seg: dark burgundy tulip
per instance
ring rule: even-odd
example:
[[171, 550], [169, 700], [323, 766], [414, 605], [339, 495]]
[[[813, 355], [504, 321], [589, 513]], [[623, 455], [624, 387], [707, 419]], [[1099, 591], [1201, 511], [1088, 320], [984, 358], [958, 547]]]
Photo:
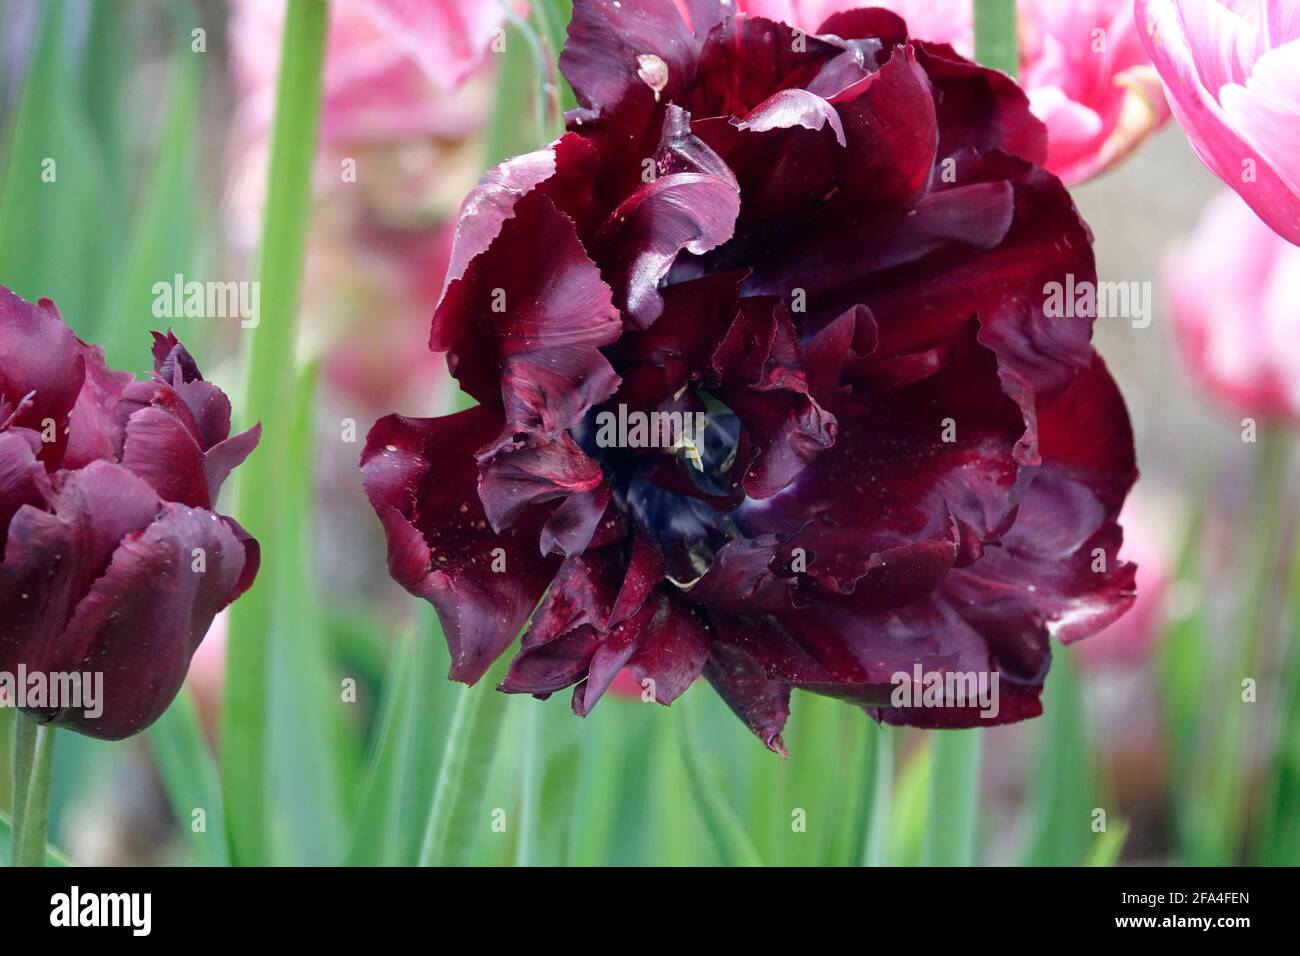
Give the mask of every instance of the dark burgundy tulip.
[[181, 687], [191, 658], [217, 613], [251, 586], [259, 565], [259, 545], [233, 519], [216, 513], [213, 505], [223, 480], [257, 445], [259, 427], [230, 438], [230, 403], [219, 388], [203, 380], [192, 357], [172, 335], [154, 334], [155, 375], [147, 382], [107, 368], [101, 349], [79, 342], [47, 299], [34, 306], [0, 287], [0, 601], [0, 671], [17, 681], [22, 674], [102, 674], [102, 697], [91, 716], [82, 708], [28, 706], [35, 718], [103, 739], [119, 739], [143, 730], [162, 714]]
[[[561, 65], [580, 102], [558, 142], [490, 170], [465, 202], [431, 341], [479, 407], [440, 419], [384, 418], [373, 429], [361, 461], [368, 493], [388, 535], [390, 572], [438, 608], [453, 653], [452, 679], [476, 682], [532, 616], [502, 689], [544, 696], [574, 684], [574, 710], [586, 715], [623, 667], [668, 704], [702, 674], [770, 748], [778, 749], [793, 687], [851, 700], [890, 723], [959, 727], [1034, 717], [1050, 659], [1049, 634], [1067, 642], [1095, 633], [1133, 601], [1133, 567], [1119, 561], [1118, 511], [1137, 474], [1127, 412], [1091, 342], [1091, 320], [1044, 317], [1045, 284], [1096, 281], [1090, 234], [1058, 179], [1043, 170], [1046, 133], [1013, 80], [961, 58], [948, 46], [909, 38], [903, 20], [879, 8], [835, 15], [812, 37], [759, 17], [731, 17], [717, 0], [577, 0]], [[709, 428], [689, 453], [597, 442], [598, 415], [618, 409], [707, 414]], [[892, 690], [927, 674], [999, 677], [999, 712], [982, 718], [977, 707], [894, 706]]]

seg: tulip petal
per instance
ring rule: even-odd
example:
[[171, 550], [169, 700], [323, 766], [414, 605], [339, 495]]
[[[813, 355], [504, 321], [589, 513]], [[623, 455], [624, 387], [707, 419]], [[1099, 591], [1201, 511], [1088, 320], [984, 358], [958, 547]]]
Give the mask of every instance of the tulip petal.
[[61, 319], [53, 303], [46, 298], [34, 305], [0, 286], [0, 427], [27, 428], [45, 437], [45, 447], [40, 456], [48, 467], [58, 467], [67, 443], [67, 423], [83, 383], [85, 362], [81, 345]]
[[506, 421], [520, 430], [536, 429], [546, 433], [572, 426], [588, 408], [612, 394], [619, 380], [598, 348], [616, 340], [621, 326], [608, 289], [578, 239], [573, 224], [545, 195], [534, 192], [520, 200], [488, 248], [468, 264], [464, 275], [450, 283], [435, 315], [431, 348], [448, 351], [449, 368], [467, 391], [485, 405], [503, 407]]
[[160, 717], [182, 685], [192, 655], [208, 631], [216, 614], [230, 602], [244, 571], [245, 549], [228, 526], [210, 512], [164, 502], [161, 513], [144, 531], [127, 535], [114, 552], [105, 574], [98, 578], [79, 604], [50, 662], [52, 671], [104, 671], [103, 716], [97, 717], [66, 709], [53, 720], [93, 737], [118, 740], [138, 732]]
[[392, 415], [379, 421], [369, 434], [361, 462], [365, 489], [388, 535], [390, 573], [409, 591], [433, 603], [439, 614], [452, 655], [451, 679], [473, 684], [514, 639], [559, 567], [559, 561], [536, 555], [540, 520], [527, 514], [499, 534], [492, 531], [477, 492], [478, 468], [473, 454], [498, 436], [502, 423], [498, 412], [482, 406], [442, 418], [421, 420]]

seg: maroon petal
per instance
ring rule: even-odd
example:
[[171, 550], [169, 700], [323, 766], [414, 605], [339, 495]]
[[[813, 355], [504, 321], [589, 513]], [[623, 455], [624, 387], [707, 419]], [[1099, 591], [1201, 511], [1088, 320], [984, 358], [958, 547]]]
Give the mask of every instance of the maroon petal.
[[2, 554], [9, 522], [25, 504], [43, 508], [53, 497], [53, 489], [47, 472], [36, 456], [39, 445], [27, 431], [21, 432], [0, 432], [0, 554]]
[[[539, 543], [542, 554], [558, 553], [569, 556], [581, 554], [593, 540], [601, 520], [605, 517], [612, 498], [612, 490], [603, 482], [593, 490], [571, 494], [551, 515], [542, 529]], [[610, 524], [616, 519], [609, 518]]]
[[731, 540], [718, 551], [708, 570], [683, 593], [683, 599], [707, 606], [710, 610], [740, 615], [794, 610], [793, 573], [780, 578], [771, 568], [778, 562], [778, 538], [774, 535], [764, 535], [756, 538], [742, 538]]
[[545, 439], [507, 437], [479, 453], [480, 470], [479, 495], [490, 523], [495, 530], [500, 531], [510, 526], [527, 506], [573, 495], [594, 491], [603, 483], [600, 466], [584, 454], [566, 433], [557, 439]]
[[596, 149], [576, 134], [566, 134], [550, 146], [509, 159], [488, 170], [463, 203], [451, 252], [444, 289], [463, 276], [472, 261], [487, 250], [500, 233], [504, 223], [515, 215], [515, 207], [524, 196], [537, 189], [549, 196], [557, 207], [579, 222], [591, 179], [596, 169]]
[[614, 627], [597, 648], [591, 658], [586, 681], [575, 688], [573, 704], [576, 714], [587, 716], [622, 668], [627, 667], [643, 687], [653, 686], [655, 699], [666, 706], [681, 695], [701, 673], [709, 651], [709, 630], [696, 611], [661, 593], [644, 605], [638, 613]]
[[797, 32], [795, 27], [761, 17], [743, 16], [728, 18], [713, 29], [699, 53], [697, 80], [686, 98], [673, 97], [697, 117], [743, 117], [781, 90], [808, 87], [827, 62], [843, 52], [843, 46], [828, 39]]
[[590, 660], [608, 629], [610, 615], [618, 596], [623, 567], [616, 548], [606, 548], [567, 559], [561, 567], [549, 591], [535, 613], [508, 674], [500, 689], [510, 693], [550, 694], [585, 678]]
[[102, 349], [98, 346], [86, 346], [83, 351], [85, 370], [84, 382], [70, 416], [68, 449], [63, 461], [63, 467], [70, 469], [80, 468], [92, 461], [101, 459], [116, 460], [121, 452], [123, 437], [117, 407], [125, 389], [134, 382], [134, 376], [129, 372], [114, 371], [107, 366]]
[[[959, 542], [963, 560], [969, 561], [985, 542], [996, 540], [1008, 527], [1031, 474], [1016, 457], [1026, 426], [1015, 404], [1001, 392], [994, 355], [974, 342], [969, 330], [966, 341], [940, 372], [912, 385], [878, 394], [851, 418], [840, 418], [836, 445], [816, 458], [786, 492], [766, 502], [752, 502], [742, 509], [740, 520], [748, 534], [774, 533], [806, 552], [810, 573], [838, 592], [867, 572], [883, 556], [902, 547], [909, 550], [897, 553], [923, 565], [899, 580], [904, 584], [926, 568], [941, 573], [945, 554]], [[907, 548], [921, 541], [937, 543], [941, 547]]]
[[220, 520], [224, 522], [235, 537], [244, 546], [245, 558], [242, 572], [228, 599], [227, 604], [234, 602], [252, 586], [260, 569], [261, 555], [259, 542], [253, 537], [236, 521], [232, 517], [221, 515]]
[[838, 423], [810, 397], [801, 366], [802, 356], [796, 333], [785, 308], [774, 299], [746, 298], [733, 324], [711, 358], [712, 367], [722, 380], [717, 396], [743, 423], [749, 451], [741, 483], [752, 499], [768, 498], [780, 491], [818, 455], [834, 443]]
[[76, 472], [59, 472], [57, 488], [48, 503], [49, 511], [30, 504], [19, 509], [9, 523], [4, 562], [0, 569], [0, 608], [4, 608], [4, 625], [0, 635], [0, 665], [22, 663], [37, 670], [59, 669], [49, 663], [75, 607], [107, 567], [121, 540], [146, 529], [155, 519], [162, 505], [157, 494], [141, 479], [114, 463], [97, 461]]
[[548, 694], [586, 679], [591, 658], [613, 631], [641, 611], [655, 586], [663, 579], [663, 563], [649, 541], [638, 535], [632, 542], [630, 557], [624, 557], [624, 543], [618, 543], [566, 560], [534, 617], [501, 690], [514, 693]]
[[916, 44], [918, 61], [934, 86], [941, 136], [939, 155], [946, 157], [968, 149], [980, 152], [1000, 150], [1040, 166], [1046, 162], [1047, 133], [1044, 124], [1028, 109], [1028, 100], [1022, 89], [1006, 74], [980, 66], [958, 55], [946, 44], [920, 42]]
[[204, 470], [208, 487], [209, 499], [214, 505], [218, 498], [221, 487], [231, 472], [246, 460], [259, 443], [261, 435], [261, 426], [258, 422], [248, 430], [220, 441], [208, 448], [204, 455]]
[[612, 212], [594, 241], [595, 259], [600, 263], [614, 290], [614, 301], [627, 314], [630, 326], [641, 329], [648, 328], [664, 311], [658, 286], [682, 250], [701, 256], [731, 238], [740, 206], [740, 192], [736, 179], [722, 159], [691, 133], [684, 113], [673, 106], [666, 115], [662, 140], [655, 158], [655, 178], [642, 184]]
[[841, 105], [847, 150], [844, 175], [845, 208], [854, 212], [861, 203], [873, 208], [898, 208], [912, 205], [928, 188], [938, 149], [939, 128], [936, 117], [934, 95], [929, 79], [910, 46], [896, 52], [886, 64], [865, 82], [854, 99]]
[[699, 43], [672, 0], [641, 0], [624, 3], [613, 0], [577, 0], [568, 29], [568, 38], [560, 58], [560, 68], [582, 106], [600, 115], [625, 114], [644, 116], [661, 100], [678, 100], [694, 76]]
[[52, 437], [40, 456], [49, 468], [58, 467], [66, 448], [68, 419], [82, 385], [85, 364], [80, 343], [62, 320], [52, 301], [43, 298], [35, 306], [0, 286], [0, 427], [24, 428]]
[[156, 520], [143, 531], [127, 535], [114, 553], [105, 573], [97, 579], [79, 605], [48, 661], [51, 671], [103, 671], [103, 715], [96, 717], [72, 709], [54, 716], [54, 722], [101, 739], [122, 739], [147, 727], [164, 712], [182, 685], [192, 656], [208, 630], [216, 613], [229, 603], [243, 574], [246, 550], [226, 524], [209, 512], [167, 502]]
[[660, 293], [665, 307], [659, 318], [648, 329], [626, 332], [610, 349], [610, 356], [620, 370], [623, 382], [611, 402], [627, 404], [633, 410], [653, 410], [689, 383], [700, 383], [708, 367], [708, 360], [736, 317], [740, 284], [746, 274], [742, 272], [726, 272], [667, 286]]
[[150, 483], [163, 499], [199, 508], [211, 508], [212, 501], [203, 451], [186, 422], [159, 407], [149, 406], [134, 412], [127, 421], [121, 464]]
[[786, 756], [786, 749], [780, 734], [789, 718], [790, 685], [768, 679], [764, 669], [729, 638], [732, 633], [744, 627], [743, 623], [721, 615], [711, 615], [715, 636], [703, 673], [713, 687], [733, 711], [771, 751]]
[[1118, 560], [1121, 533], [1117, 521], [1120, 506], [1137, 476], [1131, 430], [1122, 398], [1099, 356], [1067, 389], [1041, 406], [1038, 417], [1043, 465], [1021, 504], [1015, 524], [997, 548], [989, 548], [984, 558], [963, 572], [955, 573], [948, 591], [969, 619], [1013, 662], [1028, 630], [1035, 633], [1035, 642], [1044, 641], [1047, 630], [1066, 643], [1094, 634], [1123, 614], [1134, 602], [1134, 566]]
[[379, 421], [370, 432], [361, 462], [366, 492], [388, 535], [389, 571], [399, 583], [437, 608], [452, 655], [451, 678], [473, 684], [513, 640], [559, 567], [558, 559], [537, 557], [540, 520], [526, 514], [501, 534], [492, 531], [477, 492], [478, 468], [474, 453], [497, 437], [502, 425], [498, 412], [482, 406], [442, 418], [421, 420], [392, 415]]
[[619, 380], [598, 348], [617, 339], [621, 326], [608, 289], [578, 239], [573, 224], [545, 195], [533, 192], [522, 198], [487, 249], [467, 264], [463, 277], [451, 281], [435, 314], [431, 348], [448, 352], [449, 368], [467, 391], [485, 405], [504, 407], [506, 421], [522, 430], [535, 429], [548, 433], [572, 426], [587, 408], [612, 394]]

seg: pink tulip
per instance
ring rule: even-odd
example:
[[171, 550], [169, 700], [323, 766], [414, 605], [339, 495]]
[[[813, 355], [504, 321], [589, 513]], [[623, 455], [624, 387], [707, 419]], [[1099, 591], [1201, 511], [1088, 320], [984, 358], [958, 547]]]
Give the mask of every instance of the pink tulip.
[[1300, 244], [1300, 0], [1137, 0], [1137, 12], [1145, 45], [1163, 81], [1176, 118], [1187, 133], [1196, 152], [1211, 171], [1233, 188], [1270, 227], [1292, 243]]
[[[1081, 182], [1112, 168], [1170, 116], [1155, 72], [1148, 62], [1133, 17], [1131, 0], [1020, 0], [1021, 83], [1028, 93], [1033, 111], [1046, 124], [1049, 135], [1048, 168], [1069, 184]], [[973, 54], [972, 2], [964, 0], [740, 0], [748, 13], [778, 19], [812, 31], [833, 13], [869, 5], [888, 8], [906, 18], [912, 35], [949, 44], [966, 57]]]
[[1300, 248], [1280, 238], [1236, 195], [1227, 191], [1215, 198], [1191, 238], [1168, 259], [1165, 282], [1171, 291], [1173, 317], [1179, 345], [1193, 372], [1209, 392], [1239, 412], [1267, 421], [1300, 421]]

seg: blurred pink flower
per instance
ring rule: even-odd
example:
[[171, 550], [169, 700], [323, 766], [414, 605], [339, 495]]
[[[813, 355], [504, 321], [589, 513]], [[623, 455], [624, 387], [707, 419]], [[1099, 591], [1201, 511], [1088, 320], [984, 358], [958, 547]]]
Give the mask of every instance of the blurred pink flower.
[[1234, 193], [1226, 191], [1214, 199], [1190, 239], [1172, 253], [1166, 267], [1166, 282], [1171, 291], [1173, 319], [1179, 346], [1195, 375], [1213, 395], [1240, 412], [1263, 419], [1300, 421], [1300, 248], [1279, 237]]
[[[1169, 118], [1158, 77], [1144, 52], [1133, 16], [1132, 0], [1020, 0], [1021, 83], [1027, 92], [1033, 112], [1046, 124], [1049, 134], [1048, 168], [1070, 185], [1107, 171]], [[815, 30], [831, 13], [867, 6], [885, 7], [904, 16], [914, 37], [951, 44], [961, 55], [973, 55], [972, 3], [967, 0], [739, 0], [745, 11]]]
[[[340, 160], [360, 149], [416, 143], [459, 143], [478, 130], [486, 101], [485, 83], [464, 83], [470, 70], [482, 61], [492, 33], [484, 25], [499, 28], [504, 15], [498, 2], [437, 0], [345, 0], [332, 8], [322, 92], [321, 145], [316, 178], [319, 186], [342, 183]], [[232, 73], [237, 101], [231, 140], [227, 215], [234, 243], [244, 249], [255, 245], [260, 223], [285, 4], [263, 0], [232, 0], [229, 33]], [[474, 32], [449, 38], [431, 27], [435, 17], [450, 18], [449, 9], [471, 7]], [[431, 60], [430, 51], [461, 46], [474, 36], [476, 53]], [[408, 21], [401, 18], [401, 10], [427, 7], [426, 20]], [[448, 193], [444, 204], [452, 214], [458, 202]], [[357, 174], [362, 184], [374, 177]], [[462, 183], [451, 177], [456, 192]]]
[[1142, 39], [1163, 81], [1176, 118], [1187, 133], [1197, 154], [1212, 172], [1234, 189], [1269, 226], [1292, 243], [1300, 244], [1300, 0], [1137, 0], [1137, 15], [1142, 25]]

